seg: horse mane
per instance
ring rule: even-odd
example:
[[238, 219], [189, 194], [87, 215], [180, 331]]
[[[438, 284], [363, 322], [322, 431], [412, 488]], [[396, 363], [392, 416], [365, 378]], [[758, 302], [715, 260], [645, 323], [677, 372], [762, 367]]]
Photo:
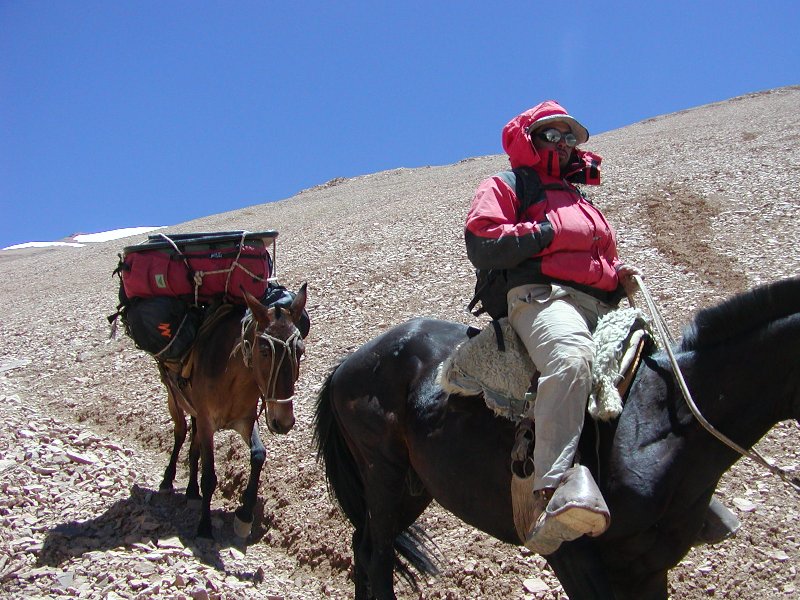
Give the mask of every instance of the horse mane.
[[800, 277], [794, 277], [761, 286], [733, 297], [716, 306], [698, 311], [693, 322], [684, 329], [680, 350], [688, 351], [715, 346], [744, 333], [755, 330], [778, 319], [792, 315], [800, 311]]
[[195, 341], [198, 359], [196, 367], [202, 369], [204, 373], [212, 377], [218, 377], [224, 372], [227, 366], [231, 349], [237, 339], [240, 329], [239, 324], [243, 318], [244, 306], [225, 303], [213, 310], [205, 319]]
[[[238, 353], [241, 353], [246, 363], [249, 363], [249, 354], [252, 350], [245, 341], [245, 332], [248, 331], [256, 320], [255, 316], [250, 308], [247, 308], [240, 320], [240, 334], [235, 343], [231, 351], [230, 356], [232, 357]], [[277, 306], [275, 312], [276, 317], [280, 318], [280, 313]]]

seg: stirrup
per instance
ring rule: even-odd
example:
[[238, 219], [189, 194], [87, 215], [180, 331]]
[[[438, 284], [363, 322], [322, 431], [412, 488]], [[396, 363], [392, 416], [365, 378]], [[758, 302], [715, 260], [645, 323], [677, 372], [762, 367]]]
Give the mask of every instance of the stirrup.
[[533, 474], [533, 460], [534, 438], [533, 422], [530, 418], [525, 418], [518, 424], [515, 435], [515, 441], [511, 453], [511, 469], [514, 474], [522, 478], [527, 478]]
[[736, 534], [736, 533], [742, 525], [736, 514], [723, 505], [715, 496], [712, 496], [705, 518], [704, 522], [693, 544], [695, 546], [706, 544], [712, 545], [723, 541]]
[[527, 530], [536, 522], [544, 507], [537, 505], [533, 489], [534, 471], [533, 453], [534, 441], [533, 421], [526, 417], [518, 424], [515, 435], [515, 439], [511, 454], [511, 470], [512, 474], [511, 487], [512, 512], [516, 531], [521, 542], [525, 542]]

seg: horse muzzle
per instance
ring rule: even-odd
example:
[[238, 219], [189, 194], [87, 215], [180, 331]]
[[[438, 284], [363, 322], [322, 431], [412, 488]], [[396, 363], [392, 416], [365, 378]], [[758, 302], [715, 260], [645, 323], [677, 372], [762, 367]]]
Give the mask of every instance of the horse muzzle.
[[286, 434], [292, 429], [295, 423], [295, 419], [293, 411], [293, 404], [291, 399], [282, 400], [272, 399], [267, 399], [266, 421], [269, 431], [276, 434]]

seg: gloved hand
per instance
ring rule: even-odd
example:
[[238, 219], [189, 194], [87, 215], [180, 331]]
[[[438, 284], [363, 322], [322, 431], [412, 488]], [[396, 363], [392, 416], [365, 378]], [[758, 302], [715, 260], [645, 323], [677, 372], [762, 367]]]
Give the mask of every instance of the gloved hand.
[[615, 268], [620, 282], [628, 297], [632, 296], [639, 288], [633, 276], [641, 276], [640, 271], [635, 267], [622, 263]]

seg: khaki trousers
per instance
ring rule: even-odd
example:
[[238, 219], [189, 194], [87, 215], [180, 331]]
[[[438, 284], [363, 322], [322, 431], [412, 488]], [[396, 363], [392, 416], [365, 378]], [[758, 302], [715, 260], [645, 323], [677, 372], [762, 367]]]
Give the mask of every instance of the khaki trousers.
[[582, 430], [591, 383], [591, 369], [594, 353], [593, 334], [598, 318], [613, 308], [587, 294], [568, 287], [554, 284], [532, 284], [512, 288], [508, 294], [510, 324], [522, 340], [534, 364], [540, 373], [533, 413], [526, 415], [534, 419], [535, 444], [534, 451], [534, 490], [545, 488], [557, 488], [565, 471], [571, 467]]

